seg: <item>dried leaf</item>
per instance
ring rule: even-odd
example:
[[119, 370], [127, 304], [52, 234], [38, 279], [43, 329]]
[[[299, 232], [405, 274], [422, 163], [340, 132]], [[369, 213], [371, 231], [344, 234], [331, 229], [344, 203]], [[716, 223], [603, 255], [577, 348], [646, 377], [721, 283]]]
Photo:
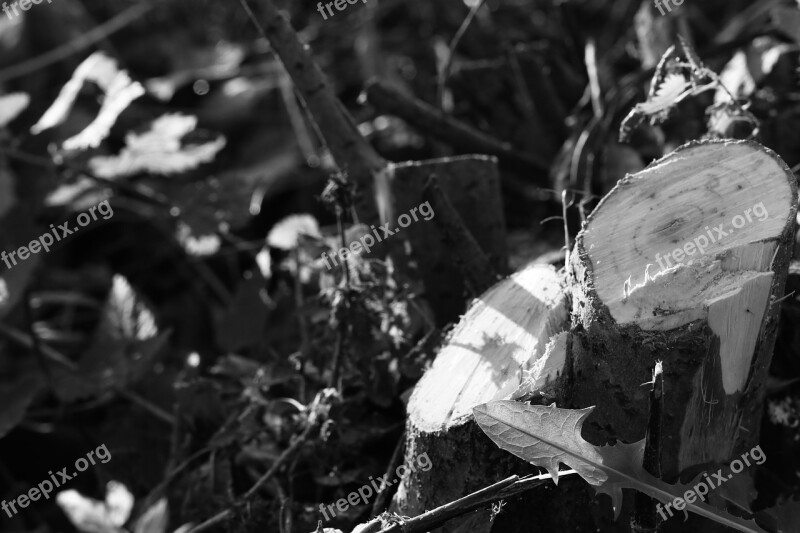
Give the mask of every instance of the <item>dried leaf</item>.
[[212, 161], [216, 155], [226, 144], [225, 138], [221, 136], [208, 143], [193, 145], [182, 145], [181, 139], [196, 128], [197, 118], [191, 115], [167, 114], [160, 117], [153, 122], [150, 129], [142, 134], [130, 133], [126, 136], [126, 147], [116, 156], [98, 156], [91, 159], [89, 163], [91, 170], [100, 177], [111, 178], [128, 176], [143, 172], [165, 175], [180, 173], [193, 169], [204, 163]]
[[[510, 401], [497, 401], [475, 407], [473, 411], [476, 421], [484, 432], [501, 448], [537, 466], [547, 469], [557, 484], [558, 477], [558, 464], [562, 463], [573, 469], [600, 493], [611, 497], [616, 517], [621, 509], [623, 487], [635, 489], [665, 504], [683, 496], [692, 485], [670, 485], [656, 478], [642, 468], [645, 440], [630, 444], [621, 443], [614, 446], [597, 447], [581, 438], [581, 427], [595, 407], [578, 410], [559, 409], [552, 405], [548, 407], [531, 405]], [[766, 533], [753, 522], [733, 516], [701, 502], [685, 503], [688, 510], [739, 531]]]
[[12, 93], [10, 94], [0, 96], [0, 128], [4, 128], [22, 112], [26, 109], [29, 104], [30, 98], [26, 93]]
[[689, 81], [682, 74], [669, 74], [658, 88], [654, 97], [643, 103], [637, 104], [636, 108], [638, 112], [647, 115], [654, 115], [668, 110], [679, 102], [679, 101], [685, 94], [690, 85]]
[[30, 130], [34, 135], [64, 122], [85, 81], [95, 82], [106, 93], [97, 117], [83, 131], [64, 142], [63, 147], [68, 150], [93, 148], [98, 146], [108, 135], [119, 115], [136, 99], [145, 94], [144, 86], [132, 80], [126, 71], [119, 69], [115, 60], [98, 51], [90, 56], [79, 65], [52, 105]]

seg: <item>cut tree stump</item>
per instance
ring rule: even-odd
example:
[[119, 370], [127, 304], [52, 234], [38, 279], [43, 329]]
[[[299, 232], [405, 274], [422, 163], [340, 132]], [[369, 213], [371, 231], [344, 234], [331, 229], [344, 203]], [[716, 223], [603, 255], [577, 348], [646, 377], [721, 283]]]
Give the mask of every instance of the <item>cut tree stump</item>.
[[[432, 465], [431, 470], [412, 472], [399, 486], [391, 509], [402, 515], [415, 516], [514, 474], [532, 472], [530, 465], [497, 448], [478, 428], [472, 419], [472, 407], [491, 400], [508, 398], [520, 386], [523, 370], [530, 370], [543, 355], [550, 337], [569, 328], [568, 307], [563, 278], [550, 265], [529, 265], [489, 290], [472, 304], [452, 333], [430, 369], [419, 382], [408, 404], [406, 463], [413, 465], [416, 457], [427, 453]], [[509, 533], [530, 531], [532, 522], [540, 523], [546, 531], [575, 531], [576, 523], [567, 508], [575, 502], [564, 497], [554, 498], [554, 487], [549, 485], [526, 496], [539, 503], [533, 506], [528, 502], [524, 507], [513, 501], [495, 520], [495, 530]], [[488, 510], [454, 520], [443, 526], [442, 531], [486, 531], [491, 528]], [[582, 495], [581, 480], [567, 478], [562, 481], [561, 488], [572, 486]], [[564, 512], [549, 512], [563, 507]]]
[[598, 405], [584, 427], [584, 437], [599, 443], [613, 438], [631, 442], [643, 439], [647, 422], [647, 386], [656, 360], [663, 361], [665, 397], [661, 471], [667, 481], [693, 466], [710, 463], [725, 464], [758, 442], [766, 378], [774, 344], [779, 308], [775, 303], [783, 294], [793, 243], [793, 228], [796, 212], [796, 185], [794, 175], [776, 154], [753, 142], [716, 142], [688, 144], [643, 170], [620, 181], [594, 211], [577, 239], [570, 270], [574, 335], [571, 355], [575, 380], [570, 399], [573, 406]]
[[[414, 391], [408, 407], [406, 460], [427, 452], [433, 466], [429, 472], [414, 472], [402, 483], [395, 499], [395, 511], [412, 516], [508, 476], [525, 472], [475, 427], [470, 412], [475, 405], [509, 397], [569, 408], [596, 407], [583, 426], [583, 437], [598, 446], [614, 441], [636, 442], [644, 438], [648, 427], [650, 382], [657, 360], [663, 363], [662, 434], [658, 455], [663, 479], [669, 482], [728, 464], [758, 444], [768, 370], [776, 334], [779, 309], [792, 253], [797, 197], [796, 177], [775, 153], [751, 141], [710, 141], [687, 144], [634, 175], [626, 176], [600, 203], [585, 224], [568, 259], [566, 292], [552, 267], [529, 266], [494, 287], [473, 304]], [[592, 505], [580, 486], [568, 493], [560, 483], [557, 497], [544, 504], [540, 493], [523, 495], [524, 505], [502, 512], [490, 527], [487, 515], [473, 515], [473, 531], [626, 531], [633, 498], [626, 499], [620, 519], [612, 524], [610, 501], [603, 496]], [[719, 527], [693, 515], [686, 523], [677, 518], [665, 524], [664, 532], [713, 532]], [[552, 506], [570, 500], [564, 523], [540, 523], [559, 515]], [[518, 371], [530, 368], [521, 384]], [[539, 509], [531, 522], [529, 510]], [[564, 306], [571, 309], [568, 324]], [[516, 528], [527, 521], [527, 529]]]

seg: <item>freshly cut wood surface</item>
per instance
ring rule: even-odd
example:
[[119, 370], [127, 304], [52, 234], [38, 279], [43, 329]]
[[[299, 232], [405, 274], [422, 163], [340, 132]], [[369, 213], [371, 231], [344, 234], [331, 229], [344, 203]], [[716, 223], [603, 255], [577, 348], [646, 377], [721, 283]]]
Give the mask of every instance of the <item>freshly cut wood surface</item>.
[[[533, 472], [532, 466], [497, 447], [476, 425], [472, 416], [473, 407], [494, 399], [508, 399], [519, 388], [524, 372], [528, 377], [529, 388], [555, 381], [564, 367], [564, 342], [557, 339], [547, 348], [552, 336], [569, 329], [569, 316], [563, 276], [550, 265], [530, 265], [494, 286], [472, 303], [441, 349], [434, 363], [417, 385], [408, 405], [406, 463], [411, 464], [417, 457], [427, 453], [432, 465], [430, 471], [413, 471], [400, 484], [390, 510], [402, 515], [415, 516], [489, 485], [506, 476]], [[495, 517], [488, 508], [444, 525], [442, 532], [488, 533], [490, 529], [507, 533], [529, 533], [534, 522], [541, 531], [585, 531], [590, 527], [588, 514], [570, 513], [571, 508], [588, 506], [593, 495], [579, 480], [564, 479], [558, 492], [546, 489], [532, 491], [523, 498], [509, 499], [503, 513]], [[540, 509], [555, 509], [544, 516]]]
[[487, 401], [509, 397], [520, 384], [523, 371], [528, 370], [543, 353], [550, 337], [566, 329], [568, 325], [568, 309], [563, 284], [555, 269], [548, 265], [530, 265], [496, 285], [473, 303], [454, 330], [429, 371], [422, 378], [410, 400], [408, 409], [412, 422], [422, 431], [438, 431], [459, 423], [472, 416], [472, 408]]
[[727, 462], [735, 451], [757, 443], [766, 374], [772, 354], [779, 306], [773, 305], [782, 295], [793, 244], [792, 231], [797, 205], [795, 177], [778, 155], [753, 142], [716, 141], [687, 144], [633, 176], [625, 177], [596, 208], [578, 237], [569, 272], [573, 299], [573, 328], [578, 327], [570, 355], [577, 376], [571, 399], [574, 406], [599, 405], [589, 430], [597, 441], [616, 437], [630, 442], [643, 437], [647, 418], [646, 389], [640, 386], [649, 380], [655, 361], [664, 361], [665, 388], [664, 475], [671, 476], [695, 464]]
[[794, 195], [782, 163], [770, 154], [746, 143], [696, 144], [680, 151], [634, 176], [623, 179], [596, 210], [583, 236], [583, 247], [591, 263], [594, 288], [618, 324], [635, 324], [645, 330], [671, 330], [695, 320], [707, 318], [711, 329], [720, 337], [725, 389], [728, 394], [743, 390], [749, 369], [749, 364], [765, 312], [774, 274], [770, 270], [778, 240], [794, 217]]

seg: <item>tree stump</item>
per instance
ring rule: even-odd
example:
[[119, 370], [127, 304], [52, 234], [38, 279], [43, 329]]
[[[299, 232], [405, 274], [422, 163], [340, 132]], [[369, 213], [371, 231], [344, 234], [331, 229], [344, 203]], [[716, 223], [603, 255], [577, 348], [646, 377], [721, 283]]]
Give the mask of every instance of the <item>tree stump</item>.
[[[775, 339], [779, 309], [792, 251], [797, 191], [794, 175], [776, 154], [753, 142], [716, 141], [687, 144], [636, 174], [627, 176], [603, 199], [587, 221], [569, 258], [567, 292], [562, 294], [557, 273], [545, 266], [529, 266], [494, 287], [473, 304], [413, 393], [408, 409], [407, 460], [427, 452], [434, 468], [427, 472], [416, 472], [403, 482], [394, 503], [397, 512], [413, 516], [511, 474], [526, 472], [475, 429], [470, 412], [474, 405], [522, 394], [569, 408], [597, 406], [583, 427], [583, 437], [598, 446], [615, 440], [634, 442], [646, 437], [649, 382], [656, 362], [663, 362], [664, 388], [660, 457], [662, 477], [668, 482], [712, 465], [725, 465], [758, 443], [767, 374]], [[601, 499], [594, 511], [578, 488], [568, 495], [561, 484], [551, 506], [571, 499], [569, 515], [561, 524], [544, 524], [537, 520], [559, 514], [532, 493], [524, 496], [525, 506], [506, 512], [507, 531], [596, 530], [628, 531], [625, 519], [609, 524], [610, 505]], [[671, 521], [665, 531], [716, 531], [704, 518]], [[540, 510], [526, 530], [517, 528], [532, 507]], [[521, 388], [517, 372], [527, 366], [531, 371]], [[563, 306], [571, 306], [571, 325], [568, 332]], [[489, 531], [486, 517], [473, 531]]]
[[[511, 475], [531, 471], [531, 466], [498, 449], [477, 427], [472, 418], [472, 407], [491, 400], [508, 398], [521, 383], [522, 371], [530, 369], [543, 354], [550, 337], [568, 328], [568, 307], [563, 278], [550, 265], [529, 265], [522, 270], [494, 286], [472, 304], [452, 333], [430, 369], [419, 382], [408, 404], [406, 463], [411, 465], [417, 456], [427, 453], [433, 466], [430, 470], [413, 472], [402, 482], [395, 497], [392, 509], [402, 515], [415, 516]], [[546, 530], [576, 530], [567, 508], [575, 503], [560, 495], [558, 500], [552, 496], [554, 487], [548, 486], [539, 496], [542, 505], [515, 509], [513, 504], [496, 518], [495, 531], [530, 533], [534, 520]], [[459, 527], [467, 527], [461, 531], [490, 531], [489, 512], [479, 512], [446, 524], [441, 531], [454, 531]], [[564, 479], [561, 486], [580, 485], [580, 480]], [[565, 513], [541, 511], [557, 509], [564, 505]], [[511, 518], [513, 523], [497, 523]]]
[[796, 210], [796, 185], [794, 175], [775, 153], [751, 142], [704, 142], [684, 146], [635, 175], [624, 178], [597, 207], [577, 239], [570, 270], [573, 322], [577, 329], [571, 344], [575, 380], [570, 402], [574, 405], [598, 405], [584, 429], [585, 437], [596, 442], [619, 438], [630, 443], [644, 437], [648, 413], [647, 388], [640, 386], [649, 380], [656, 360], [663, 360], [665, 389], [662, 471], [667, 480], [697, 464], [725, 463], [757, 443], [768, 367], [774, 345], [779, 307], [774, 303], [782, 296], [792, 250], [792, 233]]

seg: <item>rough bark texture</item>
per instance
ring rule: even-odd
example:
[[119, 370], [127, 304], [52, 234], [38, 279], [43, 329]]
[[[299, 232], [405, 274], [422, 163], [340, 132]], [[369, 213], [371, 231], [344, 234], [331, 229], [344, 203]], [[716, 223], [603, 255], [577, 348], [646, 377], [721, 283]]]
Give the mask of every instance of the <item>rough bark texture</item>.
[[[503, 215], [499, 178], [495, 157], [472, 155], [414, 162], [394, 163], [389, 166], [390, 184], [393, 202], [388, 218], [395, 224], [399, 216], [409, 212], [424, 202], [422, 192], [429, 177], [435, 173], [439, 185], [496, 271], [505, 274], [508, 269], [505, 223]], [[426, 297], [431, 303], [440, 324], [445, 324], [456, 320], [464, 311], [465, 284], [452, 256], [442, 244], [445, 235], [431, 222], [413, 222], [396, 236], [407, 241], [411, 244], [412, 261], [417, 263], [426, 288]], [[407, 261], [401, 260], [399, 266], [405, 265]]]
[[[693, 473], [703, 466], [725, 465], [758, 443], [768, 367], [771, 360], [780, 306], [774, 304], [783, 294], [793, 244], [792, 227], [796, 212], [796, 183], [791, 171], [774, 153], [754, 143], [715, 142], [687, 144], [636, 175], [623, 179], [588, 219], [571, 256], [570, 285], [573, 301], [573, 336], [569, 355], [573, 369], [569, 407], [598, 406], [584, 427], [583, 436], [598, 445], [617, 438], [630, 443], [644, 438], [648, 420], [648, 386], [656, 360], [664, 363], [664, 408], [661, 464], [664, 480], [674, 481], [679, 474]], [[719, 219], [760, 201], [769, 206], [770, 225], [731, 233], [691, 264], [681, 263], [653, 275], [648, 270], [652, 265], [635, 257], [627, 266], [639, 264], [645, 280], [636, 285], [636, 272], [618, 287], [603, 286], [611, 280], [623, 279], [609, 269], [617, 269], [624, 256], [652, 256], [666, 248], [680, 247]], [[593, 232], [624, 228], [638, 223], [629, 216], [639, 201], [652, 201], [649, 216], [632, 235], [617, 234], [602, 246], [591, 238]], [[689, 182], [698, 184], [693, 196], [669, 198], [673, 179], [683, 191]], [[712, 526], [705, 522], [703, 527], [689, 526], [691, 530], [712, 531]], [[630, 207], [626, 212], [619, 210], [621, 195]], [[709, 207], [703, 204], [704, 194], [715, 198]], [[664, 196], [650, 189], [654, 179]]]

